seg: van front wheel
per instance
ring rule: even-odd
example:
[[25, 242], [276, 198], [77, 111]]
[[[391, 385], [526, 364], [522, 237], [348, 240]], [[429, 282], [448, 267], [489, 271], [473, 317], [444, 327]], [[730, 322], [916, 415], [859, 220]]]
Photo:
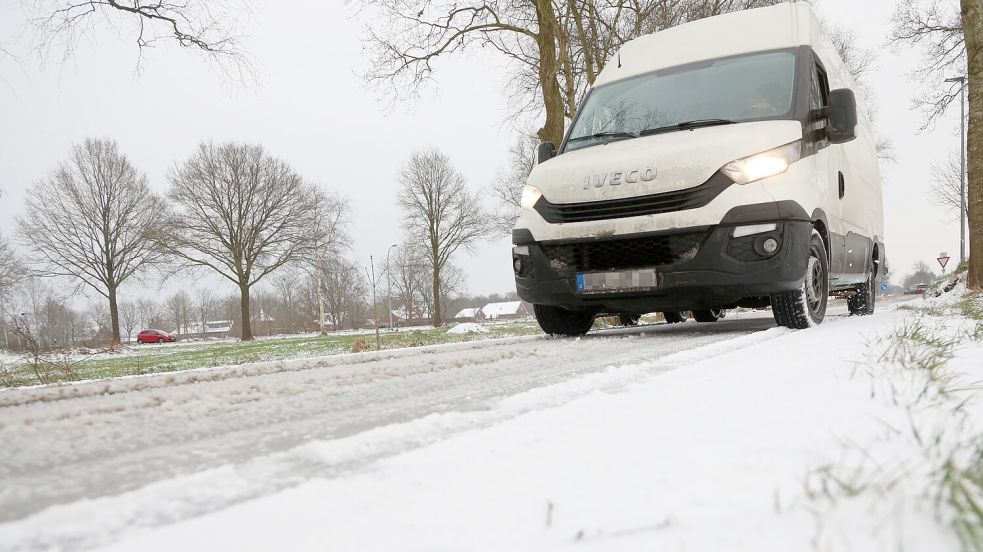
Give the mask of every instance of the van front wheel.
[[781, 326], [797, 329], [805, 329], [819, 324], [824, 320], [829, 294], [829, 266], [825, 248], [822, 238], [814, 229], [810, 240], [809, 255], [805, 279], [800, 289], [776, 294], [771, 296], [772, 311], [776, 322]]
[[567, 310], [560, 307], [534, 304], [534, 313], [538, 323], [544, 332], [551, 335], [579, 336], [587, 333], [593, 325], [594, 313]]

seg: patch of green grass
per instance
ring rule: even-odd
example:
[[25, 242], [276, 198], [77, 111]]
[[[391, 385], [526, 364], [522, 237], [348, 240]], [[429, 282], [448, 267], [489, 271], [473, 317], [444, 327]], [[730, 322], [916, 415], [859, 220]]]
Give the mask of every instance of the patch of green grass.
[[[74, 380], [81, 380], [178, 371], [199, 368], [336, 355], [351, 352], [353, 341], [363, 339], [371, 350], [375, 350], [375, 333], [296, 337], [279, 339], [259, 339], [247, 342], [225, 342], [168, 346], [142, 345], [133, 347], [125, 354], [104, 353], [94, 358], [80, 360], [74, 366]], [[381, 349], [394, 349], [517, 336], [541, 334], [541, 330], [533, 323], [516, 323], [486, 326], [487, 332], [453, 334], [442, 328], [379, 333]], [[8, 365], [6, 378], [3, 383], [9, 386], [31, 385], [38, 382], [27, 364]]]
[[977, 552], [983, 551], [983, 449], [978, 446], [967, 462], [960, 462], [954, 458], [949, 458], [940, 471], [940, 486], [937, 500], [947, 502], [955, 515], [952, 524], [965, 550]]
[[956, 303], [956, 307], [960, 312], [963, 317], [977, 321], [983, 321], [983, 294], [972, 294], [966, 296], [961, 302]]

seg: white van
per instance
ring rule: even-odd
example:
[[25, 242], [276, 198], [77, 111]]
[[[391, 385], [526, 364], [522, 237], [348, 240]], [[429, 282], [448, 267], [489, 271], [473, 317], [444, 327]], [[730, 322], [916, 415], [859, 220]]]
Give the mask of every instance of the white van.
[[673, 322], [681, 311], [692, 311], [698, 321], [716, 321], [724, 308], [771, 306], [778, 325], [802, 329], [822, 322], [830, 293], [848, 296], [851, 314], [873, 313], [878, 270], [885, 258], [881, 185], [875, 146], [866, 112], [855, 97], [853, 80], [810, 7], [803, 3], [784, 4], [728, 14], [693, 22], [630, 41], [606, 65], [586, 97], [560, 146], [545, 142], [522, 195], [522, 211], [513, 232], [513, 264], [518, 295], [535, 306], [536, 317], [547, 334], [585, 334], [598, 314], [620, 315], [629, 324], [641, 314], [661, 310]]

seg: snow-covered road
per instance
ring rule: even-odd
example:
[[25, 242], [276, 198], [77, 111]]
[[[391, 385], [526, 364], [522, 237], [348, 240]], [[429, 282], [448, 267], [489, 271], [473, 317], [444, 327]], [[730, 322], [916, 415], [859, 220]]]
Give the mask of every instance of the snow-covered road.
[[[81, 549], [107, 544], [135, 526], [154, 527], [198, 516], [256, 497], [269, 495], [311, 480], [361, 470], [374, 461], [445, 439], [449, 435], [492, 425], [547, 406], [563, 404], [613, 384], [610, 377], [592, 380], [591, 375], [612, 374], [611, 368], [645, 364], [644, 373], [627, 369], [615, 382], [619, 385], [751, 346], [790, 333], [775, 326], [768, 312], [732, 317], [715, 324], [662, 325], [598, 331], [578, 340], [529, 337], [203, 370], [84, 383], [71, 386], [8, 390], [0, 394], [0, 548], [27, 549], [50, 547]], [[61, 521], [41, 532], [3, 533], [3, 527], [16, 528], [20, 521], [47, 516]], [[842, 300], [829, 321], [843, 317]], [[550, 387], [550, 392], [537, 397], [535, 390]], [[18, 543], [3, 539], [18, 534]]]

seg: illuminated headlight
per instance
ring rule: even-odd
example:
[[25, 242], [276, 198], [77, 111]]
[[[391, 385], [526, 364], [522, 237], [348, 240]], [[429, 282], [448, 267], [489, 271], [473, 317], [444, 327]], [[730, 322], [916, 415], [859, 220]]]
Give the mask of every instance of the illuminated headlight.
[[537, 188], [532, 186], [527, 185], [522, 188], [520, 203], [522, 208], [527, 209], [533, 209], [535, 204], [543, 195], [541, 191]]
[[739, 184], [747, 184], [784, 173], [791, 164], [801, 159], [801, 140], [758, 154], [731, 162], [724, 166], [720, 171]]

